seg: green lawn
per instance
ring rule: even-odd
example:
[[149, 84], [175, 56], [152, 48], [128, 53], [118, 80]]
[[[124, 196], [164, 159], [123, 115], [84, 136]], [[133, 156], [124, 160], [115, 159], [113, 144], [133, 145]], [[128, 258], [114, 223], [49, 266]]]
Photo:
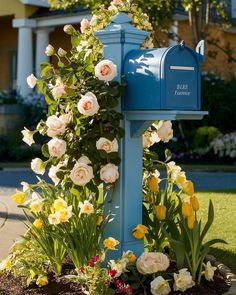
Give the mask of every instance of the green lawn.
[[200, 210], [198, 216], [205, 220], [207, 216], [208, 204], [210, 198], [213, 202], [215, 211], [215, 218], [212, 227], [211, 227], [207, 236], [207, 239], [220, 238], [225, 240], [229, 244], [216, 244], [212, 250], [212, 254], [220, 261], [229, 267], [230, 267], [233, 272], [236, 273], [236, 190], [232, 191], [227, 191], [223, 192], [219, 191], [213, 192], [201, 192], [197, 193], [200, 203]]
[[0, 162], [0, 169], [3, 168], [30, 168], [30, 161], [26, 162]]

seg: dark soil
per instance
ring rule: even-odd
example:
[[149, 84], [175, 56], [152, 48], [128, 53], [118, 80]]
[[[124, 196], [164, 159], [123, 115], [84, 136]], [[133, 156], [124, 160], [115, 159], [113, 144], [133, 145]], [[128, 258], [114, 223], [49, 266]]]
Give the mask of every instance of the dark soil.
[[[24, 287], [20, 278], [15, 278], [12, 274], [0, 275], [0, 295], [85, 295], [82, 290], [81, 286], [77, 283], [73, 283], [61, 278], [62, 279], [55, 278], [51, 272], [49, 275], [49, 285], [39, 288], [36, 284], [32, 284], [28, 287]], [[229, 288], [229, 283], [222, 277], [220, 273], [216, 271], [213, 283], [205, 280], [202, 280], [201, 286], [195, 286], [192, 288], [187, 290], [183, 293], [179, 292], [172, 292], [168, 295], [217, 295], [221, 295], [227, 292]], [[67, 262], [63, 266], [63, 275], [73, 272], [73, 265]], [[140, 291], [135, 295], [143, 295]]]

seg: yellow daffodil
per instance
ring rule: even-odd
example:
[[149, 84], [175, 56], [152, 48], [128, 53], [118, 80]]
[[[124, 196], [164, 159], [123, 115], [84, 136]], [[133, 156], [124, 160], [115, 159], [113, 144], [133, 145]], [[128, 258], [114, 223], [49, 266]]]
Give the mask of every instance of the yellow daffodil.
[[25, 202], [26, 198], [26, 196], [24, 192], [17, 192], [17, 193], [11, 196], [12, 200], [18, 204], [21, 205]]
[[39, 286], [44, 286], [48, 284], [48, 280], [47, 276], [39, 276], [36, 281], [36, 284]]
[[146, 233], [148, 233], [148, 229], [145, 225], [139, 224], [138, 224], [132, 231], [133, 236], [138, 239], [143, 239]]
[[161, 221], [165, 219], [166, 218], [166, 214], [167, 208], [162, 204], [160, 204], [156, 206], [156, 215], [157, 219]]
[[68, 206], [66, 201], [61, 198], [59, 198], [55, 200], [53, 204], [53, 209], [56, 211], [60, 211], [62, 209], [67, 208], [67, 206]]
[[103, 243], [104, 247], [110, 250], [116, 250], [116, 248], [115, 248], [119, 243], [119, 241], [111, 237], [108, 238], [103, 241]]
[[35, 219], [35, 222], [34, 220], [33, 225], [38, 229], [39, 229], [43, 228], [44, 224], [43, 220], [41, 219]]

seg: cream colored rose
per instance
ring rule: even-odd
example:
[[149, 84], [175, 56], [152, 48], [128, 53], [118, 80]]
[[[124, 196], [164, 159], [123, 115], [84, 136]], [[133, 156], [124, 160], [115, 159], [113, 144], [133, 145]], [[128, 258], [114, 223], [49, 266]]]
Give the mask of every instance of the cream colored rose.
[[144, 252], [138, 259], [136, 263], [137, 268], [140, 273], [144, 275], [149, 274], [155, 273], [160, 271], [164, 271], [169, 267], [170, 263], [169, 259], [166, 255], [162, 253], [149, 252]]
[[59, 118], [61, 120], [65, 123], [63, 124], [67, 124], [66, 125], [70, 123], [72, 118], [72, 114], [70, 113], [65, 113], [67, 114], [60, 115]]
[[43, 161], [39, 158], [36, 158], [32, 160], [31, 163], [31, 169], [37, 174], [41, 174], [42, 176], [45, 172], [45, 165]]
[[153, 280], [150, 285], [151, 285], [151, 293], [154, 295], [168, 295], [171, 291], [171, 289], [167, 280], [166, 280], [161, 276], [159, 276]]
[[117, 75], [117, 67], [112, 61], [108, 60], [104, 60], [100, 62], [95, 66], [95, 75], [99, 80], [107, 82], [112, 81]]
[[32, 74], [28, 76], [26, 80], [27, 80], [27, 83], [30, 88], [34, 88], [37, 83], [37, 78]]
[[205, 276], [206, 280], [211, 281], [215, 280], [213, 279], [214, 277], [214, 273], [217, 268], [217, 267], [212, 266], [210, 261], [208, 261], [207, 264], [204, 264], [205, 270], [204, 272], [203, 270], [203, 272]]
[[81, 114], [89, 116], [93, 116], [94, 115], [98, 112], [99, 108], [99, 103], [98, 105], [97, 97], [91, 92], [87, 92], [79, 101], [77, 105], [78, 110]]
[[54, 157], [58, 157], [58, 158], [65, 154], [66, 150], [67, 150], [67, 146], [65, 141], [61, 139], [56, 138], [52, 138], [48, 143], [48, 148], [50, 156]]
[[175, 181], [177, 176], [181, 171], [181, 167], [176, 165], [177, 164], [173, 161], [167, 163], [167, 168], [168, 174], [172, 181]]
[[63, 135], [64, 134], [66, 129], [66, 125], [64, 121], [60, 118], [59, 118], [55, 115], [53, 115], [47, 118], [49, 119], [46, 120], [46, 124], [48, 128], [47, 133], [48, 136], [50, 137], [54, 137], [59, 135]]
[[107, 152], [108, 153], [114, 152], [118, 152], [118, 142], [115, 138], [113, 141], [108, 140], [107, 138], [101, 137], [96, 143], [96, 148], [99, 150], [103, 150]]
[[85, 33], [88, 28], [89, 30], [90, 24], [90, 23], [88, 19], [83, 19], [80, 24], [81, 26], [80, 31], [81, 29], [81, 33]]
[[94, 176], [92, 167], [82, 162], [77, 162], [73, 168], [70, 174], [70, 177], [73, 183], [77, 185], [83, 186], [90, 182], [91, 180]]
[[25, 127], [24, 126], [24, 130], [21, 131], [22, 135], [23, 135], [23, 139], [22, 140], [27, 144], [30, 146], [34, 143], [35, 143], [34, 139], [33, 138], [34, 132], [29, 130]]
[[82, 202], [79, 202], [80, 214], [85, 214], [89, 215], [93, 213], [94, 213], [94, 208], [93, 203], [92, 205], [89, 201], [85, 200], [82, 204]]
[[157, 131], [156, 131], [158, 136], [162, 141], [166, 143], [170, 141], [169, 140], [173, 138], [173, 132], [172, 125], [171, 121], [158, 121], [160, 122], [156, 125], [157, 124], [153, 124]]
[[195, 283], [192, 279], [192, 277], [189, 271], [188, 272], [186, 268], [179, 270], [179, 274], [174, 273], [174, 287], [173, 285], [174, 291], [179, 291], [183, 292], [192, 287], [196, 284]]
[[85, 157], [84, 155], [80, 157], [77, 162], [82, 163], [87, 165], [91, 164], [91, 163], [90, 159], [86, 156]]
[[147, 131], [143, 134], [143, 148], [148, 148], [154, 144], [159, 142], [160, 140], [160, 139], [157, 134], [156, 131], [151, 131], [153, 132]]
[[59, 76], [56, 80], [56, 84], [55, 85], [49, 84], [49, 88], [51, 89], [52, 94], [55, 99], [59, 99], [60, 98], [64, 95], [66, 94], [66, 86], [60, 77]]
[[124, 2], [121, 0], [114, 0], [110, 3], [113, 5], [117, 6], [122, 4]]
[[46, 48], [45, 50], [45, 54], [48, 56], [50, 56], [54, 55], [55, 51], [54, 47], [53, 46], [49, 44]]
[[101, 180], [108, 184], [109, 183], [113, 183], [119, 178], [119, 174], [118, 167], [115, 165], [110, 163], [102, 167], [102, 169], [100, 171], [100, 176]]
[[58, 185], [60, 181], [60, 179], [56, 176], [58, 175], [56, 175], [59, 170], [60, 172], [60, 166], [54, 166], [52, 165], [49, 170], [48, 176], [49, 176], [56, 186], [57, 185]]

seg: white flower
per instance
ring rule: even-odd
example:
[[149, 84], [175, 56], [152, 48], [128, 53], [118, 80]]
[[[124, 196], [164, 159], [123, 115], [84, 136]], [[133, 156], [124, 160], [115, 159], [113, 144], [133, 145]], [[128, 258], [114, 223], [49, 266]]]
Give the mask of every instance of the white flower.
[[42, 211], [43, 207], [43, 202], [39, 195], [35, 192], [33, 192], [32, 195], [32, 199], [30, 201], [30, 206], [29, 204], [30, 211], [34, 213], [38, 213]]
[[90, 21], [90, 25], [92, 26], [96, 26], [97, 24], [97, 16], [95, 15], [93, 15]]
[[70, 174], [70, 177], [72, 181], [74, 184], [82, 186], [87, 184], [87, 183], [91, 181], [91, 180], [94, 176], [92, 167], [85, 163], [81, 162], [78, 161], [73, 168]]
[[116, 165], [109, 163], [101, 168], [100, 172], [100, 176], [101, 180], [105, 182], [106, 183], [113, 183], [119, 178], [119, 174], [118, 167]]
[[48, 217], [49, 223], [53, 225], [57, 225], [60, 224], [61, 220], [60, 222], [60, 212], [58, 211], [54, 213], [49, 215]]
[[63, 121], [66, 125], [70, 123], [72, 118], [72, 114], [70, 113], [65, 113], [67, 114], [63, 114], [59, 116], [59, 119]]
[[56, 81], [55, 85], [49, 84], [49, 88], [51, 89], [52, 94], [55, 99], [59, 99], [60, 98], [64, 95], [66, 94], [66, 87], [64, 83], [60, 77], [59, 76], [56, 80]]
[[93, 203], [92, 205], [89, 201], [85, 200], [82, 204], [82, 202], [79, 202], [80, 214], [85, 214], [89, 215], [93, 213], [94, 213], [94, 208]]
[[10, 258], [12, 257], [8, 256], [7, 258], [1, 261], [0, 266], [0, 272], [4, 270], [9, 270], [11, 267], [11, 260]]
[[22, 187], [23, 191], [24, 192], [28, 192], [26, 191], [30, 190], [30, 186], [29, 183], [25, 182], [21, 182], [21, 184], [23, 188]]
[[55, 157], [60, 157], [65, 154], [66, 150], [67, 150], [67, 146], [65, 141], [61, 139], [56, 138], [52, 138], [48, 143], [48, 148], [50, 156]]
[[56, 165], [58, 166], [54, 166], [52, 165], [49, 170], [48, 176], [51, 178], [55, 185], [58, 185], [60, 181], [60, 179], [56, 176], [58, 175], [56, 175], [59, 170], [60, 172], [60, 167], [62, 166]]
[[86, 93], [86, 94], [82, 96], [82, 97], [79, 101], [77, 105], [78, 110], [81, 114], [89, 116], [92, 116], [97, 113], [99, 109], [99, 105], [97, 99], [97, 98], [93, 93], [89, 92]]
[[76, 48], [78, 52], [79, 52], [86, 47], [87, 47], [88, 43], [87, 41], [82, 40]]
[[154, 144], [155, 143], [157, 143], [161, 140], [160, 139], [158, 136], [156, 131], [151, 131], [153, 132], [147, 131], [143, 134], [143, 148], [148, 148]]
[[81, 26], [80, 31], [81, 29], [81, 33], [85, 33], [88, 28], [90, 27], [90, 23], [88, 19], [83, 19], [80, 24]]
[[116, 273], [114, 277], [116, 278], [120, 276], [123, 273], [127, 271], [126, 266], [127, 268], [128, 259], [124, 258], [121, 259], [117, 261], [113, 260], [110, 260], [109, 263], [108, 263], [111, 269], [116, 271]]
[[166, 255], [162, 253], [152, 252], [144, 252], [138, 259], [136, 263], [137, 269], [140, 273], [145, 275], [155, 273], [160, 271], [164, 271], [169, 267], [170, 263], [169, 259]]
[[42, 176], [45, 172], [45, 165], [43, 161], [39, 158], [36, 158], [32, 160], [31, 163], [31, 169], [37, 174], [41, 174]]
[[151, 283], [151, 293], [154, 295], [168, 295], [171, 291], [171, 289], [167, 280], [165, 280], [162, 276], [158, 276], [158, 277], [154, 279]]
[[59, 48], [57, 54], [58, 52], [58, 56], [62, 57], [66, 56], [67, 52], [68, 51], [63, 50], [65, 49]]
[[46, 48], [45, 50], [45, 54], [48, 56], [52, 56], [55, 52], [55, 50], [53, 46], [49, 44]]
[[118, 6], [122, 4], [124, 2], [121, 0], [114, 0], [110, 3], [113, 5]]
[[183, 292], [187, 290], [187, 289], [192, 287], [196, 284], [195, 283], [192, 279], [192, 277], [189, 271], [188, 272], [186, 268], [179, 270], [179, 274], [174, 273], [174, 287], [173, 285], [174, 291], [179, 291]]
[[100, 62], [95, 66], [95, 75], [99, 80], [107, 82], [112, 81], [117, 75], [117, 67], [112, 61], [108, 60], [104, 60]]
[[118, 142], [115, 138], [113, 141], [108, 140], [107, 138], [101, 137], [96, 143], [96, 148], [99, 150], [103, 150], [107, 152], [108, 153], [114, 152], [118, 152]]
[[32, 74], [28, 76], [27, 79], [27, 83], [30, 88], [34, 88], [37, 83], [37, 78]]
[[66, 125], [64, 121], [60, 118], [59, 119], [56, 115], [52, 115], [47, 118], [46, 122], [47, 128], [48, 126], [47, 134], [49, 137], [53, 137], [64, 134], [66, 129]]
[[209, 260], [206, 265], [204, 263], [205, 271], [203, 271], [203, 272], [205, 276], [206, 280], [211, 281], [215, 280], [213, 279], [215, 270], [218, 268], [213, 266], [212, 266]]
[[35, 143], [34, 139], [33, 138], [34, 132], [29, 130], [25, 127], [24, 126], [24, 130], [21, 131], [22, 135], [23, 135], [23, 139], [22, 140], [27, 144], [30, 146], [34, 143]]
[[181, 171], [181, 167], [176, 165], [177, 164], [173, 161], [169, 162], [167, 164], [167, 169], [169, 176], [173, 182], [174, 181], [175, 181], [178, 175]]
[[166, 143], [170, 141], [169, 140], [173, 138], [173, 132], [172, 125], [171, 121], [159, 121], [159, 123], [157, 125], [155, 124], [152, 125], [158, 130], [156, 131], [158, 136], [162, 141]]
[[68, 34], [71, 35], [75, 32], [75, 30], [73, 26], [69, 24], [68, 24], [63, 27], [63, 31]]
[[72, 217], [73, 213], [72, 210], [72, 206], [69, 206], [65, 208], [61, 208], [60, 211], [58, 211], [60, 214], [60, 221], [61, 223], [68, 222], [68, 220]]
[[91, 163], [90, 159], [86, 156], [81, 156], [78, 160], [77, 162], [82, 163], [87, 165], [91, 164]]

